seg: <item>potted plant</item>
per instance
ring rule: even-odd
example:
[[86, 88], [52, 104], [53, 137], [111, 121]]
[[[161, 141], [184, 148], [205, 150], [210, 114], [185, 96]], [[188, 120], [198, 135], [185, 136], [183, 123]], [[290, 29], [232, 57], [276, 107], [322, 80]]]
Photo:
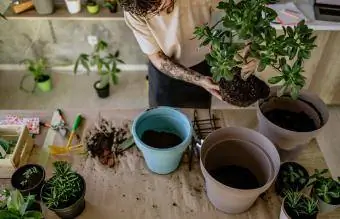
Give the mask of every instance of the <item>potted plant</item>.
[[99, 4], [95, 1], [97, 0], [88, 0], [86, 1], [86, 5], [87, 11], [91, 14], [96, 14], [98, 13], [100, 8], [99, 9]]
[[[26, 92], [34, 92], [37, 85], [40, 90], [44, 92], [49, 92], [52, 88], [52, 84], [50, 75], [48, 75], [46, 71], [47, 69], [47, 60], [43, 58], [40, 58], [36, 60], [27, 59], [23, 61], [26, 65], [29, 72], [23, 76], [21, 81], [20, 84], [20, 89]], [[32, 90], [25, 89], [23, 85], [25, 81], [28, 77], [33, 77], [34, 79], [34, 85]]]
[[270, 78], [268, 82], [271, 84], [283, 83], [281, 94], [288, 90], [291, 96], [296, 99], [300, 90], [305, 83], [305, 77], [302, 75], [303, 69], [302, 65], [304, 60], [310, 57], [311, 51], [315, 46], [314, 42], [316, 38], [312, 36], [312, 30], [307, 27], [303, 20], [295, 28], [287, 27], [283, 27], [283, 34], [277, 34], [276, 30], [271, 26], [271, 22], [276, 19], [277, 13], [266, 5], [270, 1], [266, 0], [242, 0], [237, 3], [233, 0], [227, 0], [219, 3], [217, 8], [223, 11], [224, 15], [216, 24], [211, 27], [207, 25], [196, 28], [195, 33], [197, 38], [203, 40], [202, 45], [211, 47], [211, 52], [205, 57], [211, 67], [214, 80], [219, 83], [223, 100], [235, 105], [242, 106], [247, 106], [269, 95], [269, 89], [266, 84], [254, 76], [252, 71], [241, 73], [241, 66], [248, 63], [253, 59], [260, 60], [256, 71], [260, 72], [270, 65], [281, 75]]
[[117, 75], [121, 70], [117, 67], [117, 63], [124, 63], [119, 57], [119, 51], [117, 50], [114, 55], [105, 51], [108, 49], [108, 44], [101, 40], [94, 46], [94, 51], [90, 54], [81, 54], [77, 60], [74, 67], [74, 73], [77, 73], [79, 64], [80, 64], [86, 69], [89, 74], [90, 70], [90, 66], [95, 66], [98, 74], [101, 76], [100, 80], [94, 83], [94, 87], [99, 97], [104, 98], [108, 97], [110, 92], [110, 78], [114, 84], [118, 84], [118, 79]]
[[17, 189], [24, 195], [29, 195], [27, 194], [35, 195], [35, 196], [39, 201], [40, 197], [40, 191], [45, 181], [45, 171], [43, 167], [39, 165], [35, 164], [28, 164], [23, 166], [22, 166], [16, 170], [13, 174], [11, 178], [11, 183], [13, 187]]
[[310, 177], [312, 181], [308, 184], [313, 186], [312, 189], [312, 195], [316, 197], [319, 201], [319, 205], [320, 213], [325, 213], [333, 211], [339, 207], [340, 207], [340, 178], [339, 176], [337, 180], [335, 180], [331, 177], [324, 175], [329, 172], [327, 171], [329, 170], [325, 169], [320, 171], [315, 169], [315, 173]]
[[118, 9], [118, 5], [117, 0], [107, 0], [105, 1], [103, 6], [109, 9], [111, 13], [116, 13]]
[[282, 197], [284, 197], [286, 192], [289, 191], [294, 191], [298, 192], [302, 190], [308, 183], [309, 179], [309, 175], [307, 171], [304, 167], [299, 164], [295, 162], [286, 162], [282, 164], [281, 164], [277, 179], [276, 178], [275, 187], [276, 193]]
[[280, 215], [280, 219], [316, 219], [319, 211], [318, 208], [318, 202], [312, 198], [309, 197], [299, 192], [291, 191], [287, 191], [284, 199], [282, 203]]
[[68, 10], [70, 14], [75, 14], [80, 12], [81, 10], [81, 0], [65, 0], [66, 5]]
[[86, 184], [84, 178], [80, 175], [71, 169], [71, 165], [64, 161], [57, 161], [53, 163], [54, 170], [53, 175], [43, 186], [41, 190], [41, 199], [44, 205], [51, 210], [55, 212], [58, 216], [62, 218], [68, 219], [74, 218], [82, 213], [85, 207], [85, 199], [84, 199], [86, 188]]
[[7, 190], [1, 194], [0, 197], [0, 218], [3, 219], [42, 219], [43, 217], [41, 211], [29, 210], [30, 206], [34, 203], [35, 199], [34, 195], [28, 195], [27, 197], [23, 197], [23, 196], [18, 190], [8, 191]]

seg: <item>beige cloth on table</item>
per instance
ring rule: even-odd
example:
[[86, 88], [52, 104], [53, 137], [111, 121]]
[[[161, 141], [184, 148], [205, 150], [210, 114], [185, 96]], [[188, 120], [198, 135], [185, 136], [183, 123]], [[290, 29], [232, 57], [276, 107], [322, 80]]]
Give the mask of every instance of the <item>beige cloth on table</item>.
[[195, 37], [194, 33], [195, 27], [205, 24], [210, 24], [213, 12], [219, 1], [217, 0], [177, 0], [171, 13], [162, 12], [158, 15], [145, 18], [136, 16], [128, 12], [124, 12], [125, 20], [127, 24], [132, 30], [143, 52], [148, 55], [152, 55], [159, 51], [163, 51], [168, 56], [173, 58], [186, 67], [190, 67], [202, 62], [209, 51], [209, 47], [200, 47], [200, 41], [193, 38]]

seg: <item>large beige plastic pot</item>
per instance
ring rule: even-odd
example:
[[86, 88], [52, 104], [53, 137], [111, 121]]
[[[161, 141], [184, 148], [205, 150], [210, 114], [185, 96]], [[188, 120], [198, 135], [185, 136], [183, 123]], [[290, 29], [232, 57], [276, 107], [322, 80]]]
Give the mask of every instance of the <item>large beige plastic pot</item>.
[[[200, 166], [205, 179], [207, 195], [212, 204], [218, 209], [227, 213], [240, 213], [249, 209], [261, 193], [265, 192], [271, 185], [275, 179], [278, 173], [280, 165], [280, 157], [274, 145], [264, 136], [257, 132], [246, 128], [236, 127], [230, 127], [217, 130], [211, 133], [204, 142], [201, 148]], [[229, 187], [219, 182], [212, 177], [209, 172], [214, 169], [225, 165], [235, 165], [247, 168], [255, 175], [262, 186], [258, 188], [245, 190]]]
[[[261, 133], [267, 137], [279, 148], [287, 151], [294, 150], [297, 146], [306, 144], [313, 138], [317, 136], [320, 131], [325, 125], [328, 121], [329, 117], [329, 113], [327, 107], [323, 101], [315, 94], [305, 90], [302, 90], [298, 99], [299, 100], [293, 100], [287, 95], [280, 97], [276, 97], [276, 92], [277, 88], [274, 88], [271, 93], [270, 97], [266, 99], [259, 101], [257, 107], [257, 115], [259, 123], [258, 128], [260, 133]], [[298, 132], [287, 130], [276, 125], [270, 121], [265, 117], [263, 113], [274, 109], [282, 109], [291, 111], [295, 112], [299, 112], [303, 111], [313, 119], [318, 129], [310, 132]]]

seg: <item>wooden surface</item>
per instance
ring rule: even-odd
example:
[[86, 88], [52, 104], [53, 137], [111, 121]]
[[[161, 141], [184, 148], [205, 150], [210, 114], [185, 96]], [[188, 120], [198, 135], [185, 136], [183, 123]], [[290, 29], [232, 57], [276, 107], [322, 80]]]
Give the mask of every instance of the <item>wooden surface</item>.
[[9, 20], [21, 20], [23, 19], [28, 20], [26, 19], [33, 20], [42, 20], [40, 19], [47, 20], [124, 20], [122, 11], [120, 11], [116, 13], [112, 13], [106, 8], [101, 7], [101, 8], [98, 14], [92, 14], [88, 13], [85, 7], [86, 6], [82, 6], [82, 11], [76, 14], [70, 14], [67, 9], [65, 5], [58, 5], [55, 7], [55, 11], [53, 14], [47, 15], [39, 15], [34, 9], [19, 14], [15, 14], [10, 7], [5, 14], [6, 18]]
[[[72, 162], [75, 169], [84, 176], [87, 184], [86, 201], [86, 209], [79, 218], [85, 219], [102, 218], [167, 218], [171, 219], [182, 218], [203, 218], [248, 219], [277, 219], [280, 209], [280, 201], [271, 188], [264, 196], [258, 199], [253, 207], [247, 212], [236, 215], [225, 214], [215, 209], [209, 202], [205, 192], [204, 179], [201, 173], [198, 160], [195, 160], [192, 171], [188, 171], [187, 157], [185, 157], [178, 170], [168, 175], [159, 175], [151, 173], [147, 168], [141, 153], [135, 148], [126, 151], [119, 159], [119, 163], [112, 169], [103, 166], [95, 159], [89, 157], [73, 156], [67, 158]], [[136, 110], [105, 110], [101, 111], [87, 111], [81, 113], [86, 119], [80, 132], [84, 134], [88, 128], [92, 126], [99, 114], [104, 117], [114, 121], [118, 125], [130, 121], [142, 111]], [[224, 111], [215, 111], [216, 116], [221, 118], [220, 125], [225, 126], [242, 126], [256, 129], [256, 114], [254, 110], [226, 110]], [[316, 141], [312, 141], [309, 145], [305, 146], [296, 160], [308, 169], [310, 173], [316, 168], [328, 168]], [[340, 209], [330, 214], [318, 217], [322, 219], [333, 219], [340, 218]], [[66, 114], [66, 120], [71, 123], [79, 111], [70, 109]], [[64, 144], [66, 140], [59, 135], [55, 135], [54, 144]], [[47, 177], [51, 177], [51, 164], [54, 158], [50, 158], [47, 167]], [[47, 219], [57, 218], [52, 212], [44, 209], [45, 214]], [[199, 117], [203, 119], [207, 118], [207, 111], [200, 111]], [[185, 110], [187, 114], [192, 117], [193, 110]], [[35, 147], [35, 155], [39, 154], [39, 147]], [[38, 156], [32, 156], [31, 161], [35, 160]]]

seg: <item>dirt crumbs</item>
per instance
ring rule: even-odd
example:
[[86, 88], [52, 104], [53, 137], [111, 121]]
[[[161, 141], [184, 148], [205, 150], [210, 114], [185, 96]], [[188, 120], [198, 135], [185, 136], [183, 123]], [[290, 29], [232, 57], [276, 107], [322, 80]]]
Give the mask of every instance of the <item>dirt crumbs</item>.
[[141, 140], [146, 144], [152, 147], [157, 148], [165, 149], [166, 148], [170, 148], [179, 145], [182, 141], [182, 139], [178, 136], [175, 134], [167, 132], [160, 132], [152, 130], [146, 130], [142, 135], [142, 136]]
[[308, 116], [305, 112], [292, 112], [287, 110], [275, 109], [264, 113], [265, 117], [269, 120], [276, 125], [281, 127], [282, 128], [292, 131], [301, 132], [308, 132], [316, 130], [317, 128], [313, 119]]
[[219, 167], [208, 172], [214, 177], [212, 178], [214, 178], [221, 183], [227, 186], [239, 189], [254, 189], [260, 187], [260, 183], [258, 181], [256, 177], [249, 169], [242, 167], [234, 165], [229, 165], [225, 166]]
[[257, 100], [268, 97], [270, 93], [270, 89], [268, 85], [263, 81], [259, 79], [255, 76], [251, 75], [246, 81], [242, 79], [240, 73], [240, 69], [236, 69], [234, 77], [230, 82], [222, 78], [219, 83], [221, 93], [223, 100], [231, 104], [236, 106], [245, 107], [249, 106], [257, 101]]
[[172, 206], [173, 205], [175, 207], [179, 206], [176, 204], [178, 203], [173, 202]]
[[122, 127], [116, 127], [109, 121], [103, 118], [100, 118], [96, 125], [89, 130], [86, 134], [84, 142], [89, 153], [93, 157], [98, 157], [100, 162], [104, 165], [111, 167], [115, 166], [117, 162], [117, 158], [119, 153], [118, 146], [126, 140], [128, 136], [128, 125], [126, 124]]

